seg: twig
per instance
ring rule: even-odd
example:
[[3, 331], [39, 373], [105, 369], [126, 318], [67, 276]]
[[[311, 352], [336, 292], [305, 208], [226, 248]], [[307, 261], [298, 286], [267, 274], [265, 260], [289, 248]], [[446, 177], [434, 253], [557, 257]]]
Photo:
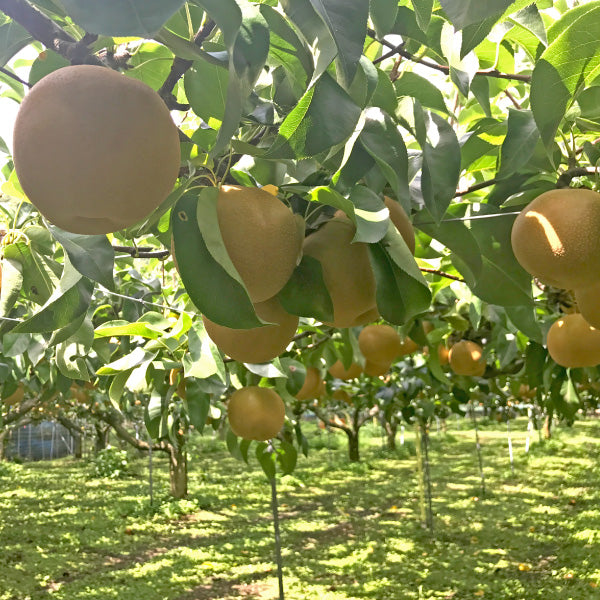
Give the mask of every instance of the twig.
[[[439, 64], [429, 60], [420, 58], [403, 49], [404, 44], [396, 45], [385, 40], [378, 39], [374, 30], [368, 28], [367, 32], [370, 37], [382, 45], [394, 51], [386, 58], [396, 53], [407, 59], [447, 74], [451, 71], [449, 66]], [[531, 82], [531, 76], [529, 75], [507, 73], [503, 73], [495, 69], [490, 70], [482, 70], [475, 72], [475, 75], [515, 80], [527, 82]]]
[[[194, 61], [185, 59], [179, 57], [175, 57], [169, 74], [158, 92], [170, 109], [175, 110], [189, 110], [189, 104], [178, 103], [173, 93], [173, 89], [178, 81], [192, 65]], [[206, 40], [215, 28], [215, 22], [209, 19], [198, 31], [194, 37], [194, 43], [199, 47]]]
[[0, 0], [0, 10], [24, 27], [35, 39], [69, 60], [73, 64], [93, 64], [102, 65], [101, 61], [89, 51], [88, 45], [91, 38], [96, 39], [92, 34], [86, 34], [82, 40], [78, 41], [45, 15], [25, 0]]
[[30, 87], [31, 87], [31, 84], [24, 80], [14, 73], [3, 67], [0, 67], [0, 72], [4, 74], [10, 78], [20, 83], [25, 86]]
[[558, 178], [556, 185], [557, 188], [564, 188], [568, 187], [572, 179], [576, 177], [580, 177], [588, 175], [594, 175], [598, 174], [598, 170], [593, 167], [575, 167], [567, 170], [562, 173]]
[[151, 247], [145, 248], [137, 248], [126, 246], [120, 246], [116, 245], [112, 247], [116, 251], [120, 252], [124, 252], [135, 258], [156, 258], [163, 259], [167, 258], [170, 254], [169, 250], [152, 251]]
[[466, 281], [461, 278], [442, 271], [437, 269], [431, 268], [420, 267], [420, 271], [433, 274], [450, 279], [463, 283]]
[[455, 198], [463, 196], [475, 191], [494, 185], [499, 181], [495, 178], [493, 179], [484, 181], [474, 185], [466, 189], [467, 190], [457, 191], [454, 196]]
[[521, 111], [522, 107], [520, 104], [516, 99], [508, 90], [509, 89], [504, 89], [504, 93], [508, 99], [512, 102], [513, 106], [517, 109]]

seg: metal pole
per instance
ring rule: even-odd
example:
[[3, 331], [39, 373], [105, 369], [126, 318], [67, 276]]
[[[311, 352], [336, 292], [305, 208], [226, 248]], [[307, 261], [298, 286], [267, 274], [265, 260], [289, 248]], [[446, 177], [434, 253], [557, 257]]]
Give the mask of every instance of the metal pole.
[[426, 523], [425, 493], [424, 487], [423, 468], [423, 464], [420, 429], [419, 421], [415, 421], [415, 445], [417, 464], [418, 485], [419, 493], [419, 502], [421, 523]]
[[513, 449], [510, 424], [510, 419], [507, 419], [507, 428], [508, 442], [509, 454], [511, 470], [511, 473], [514, 474], [514, 468]]
[[427, 526], [431, 533], [434, 533], [432, 502], [432, 495], [430, 471], [429, 450], [429, 437], [427, 424], [423, 424], [423, 433], [422, 438], [425, 462], [425, 475], [427, 495]]
[[281, 548], [280, 530], [276, 482], [275, 477], [270, 479], [271, 489], [271, 505], [274, 525], [275, 547], [275, 556], [277, 565], [277, 569], [279, 592], [279, 600], [284, 600], [283, 571], [283, 566]]
[[401, 427], [400, 444], [403, 445], [404, 445], [405, 441], [405, 427], [402, 423]]
[[40, 434], [41, 443], [42, 451], [42, 460], [46, 460], [45, 438], [44, 431], [44, 422], [41, 422], [38, 426], [38, 427]]
[[28, 459], [31, 460], [32, 460], [32, 456], [31, 437], [31, 425], [28, 425]]
[[525, 446], [525, 453], [529, 453], [531, 435], [533, 430], [532, 411], [531, 407], [528, 410], [528, 417], [527, 436]]
[[153, 454], [152, 445], [152, 440], [148, 435], [148, 444], [149, 450], [148, 454], [149, 460], [149, 493], [150, 505], [153, 506], [153, 467], [152, 458]]
[[481, 481], [481, 486], [482, 496], [485, 496], [486, 490], [481, 449], [478, 427], [477, 421], [473, 404], [471, 402], [470, 410], [473, 423], [475, 431], [476, 443], [476, 450], [478, 459], [479, 469]]

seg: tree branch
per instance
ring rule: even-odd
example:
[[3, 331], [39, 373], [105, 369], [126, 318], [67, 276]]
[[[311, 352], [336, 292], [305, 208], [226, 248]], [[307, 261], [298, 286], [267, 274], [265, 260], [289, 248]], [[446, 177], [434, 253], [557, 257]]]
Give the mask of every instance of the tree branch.
[[[192, 65], [194, 61], [185, 59], [179, 57], [175, 57], [169, 74], [158, 92], [161, 97], [170, 109], [175, 110], [189, 110], [189, 105], [178, 103], [173, 93], [173, 90], [178, 81]], [[213, 31], [215, 27], [215, 22], [209, 18], [195, 35], [193, 40], [196, 45], [200, 47]]]
[[150, 446], [150, 444], [140, 439], [138, 439], [131, 433], [124, 426], [122, 417], [115, 411], [104, 413], [96, 415], [102, 420], [113, 428], [118, 436], [120, 438], [138, 450], [147, 451], [151, 448], [154, 451], [159, 451], [167, 453], [170, 453], [170, 448], [165, 443], [155, 443]]
[[466, 281], [459, 277], [450, 274], [440, 270], [432, 268], [420, 267], [420, 271], [433, 274], [450, 279], [463, 283]]
[[466, 189], [467, 190], [457, 191], [454, 196], [455, 198], [463, 196], [475, 191], [494, 185], [499, 181], [495, 178], [493, 179], [484, 181], [474, 185]]
[[0, 10], [24, 27], [35, 39], [43, 43], [46, 47], [55, 51], [73, 64], [93, 64], [102, 65], [101, 61], [90, 52], [88, 46], [97, 36], [87, 33], [82, 40], [78, 41], [40, 11], [25, 0], [0, 0]]
[[28, 398], [21, 402], [17, 408], [4, 417], [4, 426], [15, 422], [21, 419], [25, 415], [38, 405], [39, 401], [39, 398]]
[[171, 254], [169, 250], [163, 250], [155, 251], [150, 247], [133, 247], [125, 246], [113, 245], [113, 249], [118, 252], [123, 252], [128, 254], [134, 258], [152, 258], [165, 259]]
[[580, 177], [590, 175], [595, 175], [599, 173], [598, 169], [591, 167], [575, 167], [567, 170], [562, 173], [558, 178], [556, 185], [557, 188], [564, 188], [568, 187], [572, 179], [576, 177]]
[[[392, 56], [398, 54], [407, 59], [447, 74], [451, 71], [449, 66], [439, 64], [429, 60], [420, 58], [403, 49], [404, 44], [396, 45], [385, 40], [378, 39], [374, 30], [368, 29], [367, 34], [373, 39], [382, 45], [394, 51], [388, 54], [387, 58]], [[529, 82], [531, 81], [531, 75], [513, 74], [500, 72], [496, 69], [490, 70], [481, 70], [476, 72], [475, 75], [484, 76]]]
[[12, 79], [18, 82], [27, 87], [31, 87], [30, 83], [22, 79], [17, 75], [9, 70], [3, 67], [0, 67], [0, 72]]

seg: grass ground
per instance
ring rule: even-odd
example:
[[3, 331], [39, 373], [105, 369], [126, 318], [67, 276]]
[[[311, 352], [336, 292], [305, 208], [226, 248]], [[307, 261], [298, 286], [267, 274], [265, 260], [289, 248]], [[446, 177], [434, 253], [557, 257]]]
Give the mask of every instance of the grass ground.
[[[571, 600], [600, 598], [600, 422], [584, 421], [569, 430], [558, 430], [555, 439], [541, 444], [535, 436], [529, 455], [524, 454], [525, 421], [513, 423], [515, 470], [512, 474], [508, 459], [506, 431], [497, 424], [484, 426], [481, 432], [488, 495], [482, 497], [471, 429], [457, 430], [454, 420], [447, 435], [432, 433], [434, 535], [420, 525], [413, 436], [393, 454], [383, 451], [376, 429], [363, 435], [363, 463], [348, 464], [344, 437], [315, 433], [310, 458], [300, 460], [295, 474], [279, 480], [287, 600], [356, 600], [452, 599]], [[249, 468], [229, 457], [222, 441], [199, 437], [190, 461], [190, 497], [184, 501], [168, 501], [165, 462], [155, 460], [156, 507], [149, 509], [146, 460], [134, 461], [134, 476], [118, 481], [90, 479], [88, 464], [71, 460], [0, 466], [0, 600], [39, 600], [49, 598], [69, 600], [166, 600], [277, 599], [268, 486], [256, 462]]]

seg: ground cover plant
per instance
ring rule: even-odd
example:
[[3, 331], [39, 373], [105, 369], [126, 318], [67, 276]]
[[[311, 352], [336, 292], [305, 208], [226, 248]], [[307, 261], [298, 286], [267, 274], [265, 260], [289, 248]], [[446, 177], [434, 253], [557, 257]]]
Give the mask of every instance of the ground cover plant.
[[[541, 442], [534, 436], [529, 455], [525, 454], [526, 421], [513, 422], [515, 473], [510, 471], [505, 428], [487, 419], [480, 428], [488, 493], [481, 496], [472, 429], [464, 421], [444, 434], [432, 432], [431, 452], [434, 518], [434, 534], [421, 526], [413, 433], [406, 431], [406, 443], [391, 455], [382, 449], [380, 431], [370, 425], [364, 439], [364, 462], [351, 463], [346, 459], [343, 434], [311, 433], [317, 447], [293, 474], [279, 480], [286, 593], [293, 600], [321, 597], [327, 600], [402, 598], [592, 598], [600, 581], [600, 521], [595, 507], [599, 501], [598, 470], [600, 424], [594, 420], [579, 421], [573, 431], [559, 429], [552, 441]], [[145, 459], [134, 461], [135, 476], [119, 480], [91, 478], [87, 464], [67, 459], [12, 466], [1, 474], [0, 513], [3, 550], [0, 560], [0, 599], [11, 600], [51, 598], [84, 599], [144, 597], [150, 600], [235, 599], [277, 598], [268, 484], [256, 461], [250, 473], [227, 453], [224, 442], [209, 439], [195, 440], [190, 463], [190, 493], [187, 500], [168, 500], [167, 461], [156, 459], [157, 506], [149, 510]]]

